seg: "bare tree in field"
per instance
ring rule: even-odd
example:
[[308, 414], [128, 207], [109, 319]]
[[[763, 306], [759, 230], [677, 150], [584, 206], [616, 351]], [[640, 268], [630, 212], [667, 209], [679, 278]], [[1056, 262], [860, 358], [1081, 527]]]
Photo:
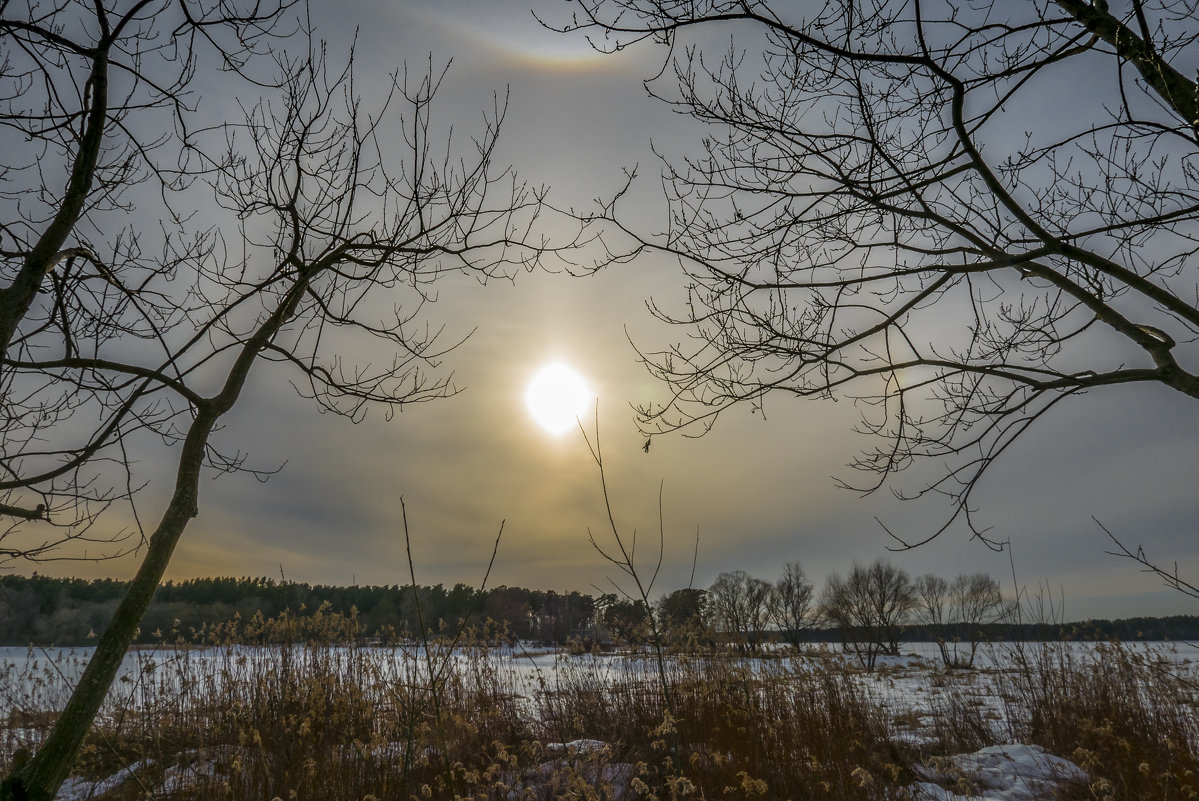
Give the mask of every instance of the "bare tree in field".
[[960, 575], [951, 582], [934, 575], [920, 576], [914, 583], [916, 599], [914, 616], [917, 622], [928, 625], [935, 632], [943, 663], [948, 668], [969, 668], [973, 666], [979, 645], [987, 638], [985, 627], [1012, 619], [1012, 606], [1003, 596], [998, 582], [988, 575], [980, 574]]
[[927, 0], [834, 0], [825, 4], [757, 0], [582, 0], [559, 29], [586, 31], [597, 48], [613, 50], [648, 41], [664, 47], [665, 69], [646, 83], [651, 93], [704, 127], [699, 152], [678, 152], [659, 142], [670, 215], [663, 232], [647, 232], [614, 201], [600, 214], [635, 237], [634, 253], [656, 251], [677, 259], [686, 275], [683, 301], [651, 304], [660, 318], [687, 328], [687, 339], [668, 349], [642, 353], [648, 369], [674, 389], [668, 402], [639, 410], [650, 432], [711, 426], [722, 412], [737, 404], [762, 405], [767, 395], [859, 398], [865, 427], [880, 443], [854, 463], [867, 474], [854, 488], [869, 492], [919, 459], [944, 465], [942, 474], [914, 493], [953, 499], [951, 522], [963, 516], [977, 534], [968, 501], [991, 464], [1040, 418], [1081, 393], [1129, 383], [1199, 397], [1199, 89], [1194, 78], [1199, 49], [1199, 3], [1194, 0], [1007, 0], [964, 4]]
[[[54, 360], [69, 394], [72, 381], [149, 387], [132, 395], [130, 414], [151, 418], [177, 462], [171, 494], [146, 543], [142, 563], [52, 731], [32, 758], [17, 765], [0, 787], [0, 799], [49, 801], [64, 780], [188, 521], [199, 513], [200, 475], [205, 468], [239, 470], [241, 458], [224, 455], [218, 427], [235, 408], [250, 376], [266, 361], [277, 364], [272, 374], [291, 371], [293, 384], [321, 408], [357, 421], [371, 405], [386, 410], [445, 396], [455, 389], [437, 367], [455, 341], [443, 342], [423, 314], [437, 283], [447, 275], [506, 276], [535, 265], [550, 249], [532, 230], [542, 209], [541, 196], [526, 189], [509, 170], [492, 163], [504, 109], [498, 102], [474, 138], [461, 143], [433, 122], [432, 111], [442, 72], [393, 75], [389, 92], [364, 107], [354, 81], [352, 56], [342, 69], [326, 64], [323, 45], [300, 35], [291, 52], [277, 54], [280, 91], [245, 111], [244, 119], [198, 133], [206, 146], [192, 151], [206, 189], [217, 200], [221, 222], [193, 237], [166, 236], [154, 256], [173, 266], [176, 284], [156, 297], [178, 322], [155, 338], [157, 347], [143, 349], [105, 340], [99, 353], [65, 353]], [[107, 347], [124, 359], [105, 357]], [[172, 223], [152, 218], [143, 224]]]
[[[949, 602], [949, 584], [943, 577], [927, 574], [918, 577], [912, 584], [916, 600], [913, 618], [919, 623], [931, 627], [938, 638], [938, 643], [943, 643], [950, 635], [947, 628], [952, 621], [952, 613], [948, 610]], [[942, 656], [945, 657], [945, 650], [942, 646]]]
[[763, 634], [769, 621], [770, 601], [772, 585], [741, 570], [720, 573], [706, 595], [710, 616], [715, 626], [735, 643], [739, 651], [755, 653], [759, 650]]
[[[296, 0], [63, 0], [0, 4], [0, 312], [0, 561], [53, 559], [83, 555], [63, 545], [90, 546], [89, 559], [122, 552], [121, 532], [95, 533], [90, 524], [115, 501], [130, 500], [136, 487], [125, 445], [133, 432], [149, 430], [168, 440], [180, 436], [171, 418], [177, 410], [170, 333], [187, 315], [167, 283], [190, 270], [180, 237], [204, 235], [188, 227], [187, 190], [214, 165], [199, 158], [196, 76], [254, 88], [269, 79], [256, 66], [297, 25], [285, 15]], [[138, 201], [154, 208], [153, 219], [144, 221]], [[132, 364], [131, 352], [156, 355]]]
[[898, 654], [900, 633], [915, 608], [916, 599], [911, 580], [906, 572], [881, 559], [867, 567], [855, 562], [846, 579], [834, 573], [827, 580], [821, 596], [820, 609], [822, 616], [841, 631], [844, 644], [852, 651], [867, 670], [873, 670], [881, 654]]
[[777, 625], [782, 636], [793, 648], [799, 649], [802, 633], [815, 624], [817, 611], [814, 594], [814, 588], [798, 562], [787, 562], [782, 576], [775, 584], [770, 599], [770, 609], [773, 622]]

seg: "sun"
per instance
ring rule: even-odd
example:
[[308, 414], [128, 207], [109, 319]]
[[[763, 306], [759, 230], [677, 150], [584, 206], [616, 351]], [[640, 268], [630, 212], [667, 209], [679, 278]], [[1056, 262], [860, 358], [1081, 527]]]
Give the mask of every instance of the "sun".
[[587, 410], [594, 397], [584, 380], [576, 371], [561, 363], [552, 363], [542, 368], [529, 383], [525, 396], [527, 406], [531, 415], [545, 430], [554, 435], [561, 435], [577, 425], [577, 421]]

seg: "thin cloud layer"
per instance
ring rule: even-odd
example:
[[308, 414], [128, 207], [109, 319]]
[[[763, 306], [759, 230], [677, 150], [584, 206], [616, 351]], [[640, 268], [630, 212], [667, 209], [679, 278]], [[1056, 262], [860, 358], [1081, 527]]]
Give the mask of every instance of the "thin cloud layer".
[[[772, 580], [785, 560], [800, 560], [814, 579], [884, 555], [914, 574], [983, 572], [1064, 595], [1070, 618], [1192, 611], [1190, 603], [1104, 551], [1110, 546], [1092, 515], [1134, 547], [1141, 543], [1161, 561], [1199, 570], [1194, 536], [1197, 408], [1165, 392], [1119, 390], [1065, 404], [997, 465], [976, 498], [995, 538], [1012, 541], [1013, 555], [994, 553], [958, 529], [915, 551], [897, 552], [882, 525], [917, 539], [940, 524], [949, 510], [935, 501], [901, 504], [885, 490], [867, 499], [836, 488], [832, 476], [851, 477], [846, 465], [866, 442], [852, 430], [858, 414], [852, 402], [768, 400], [766, 419], [742, 409], [728, 415], [705, 438], [657, 437], [645, 453], [629, 405], [661, 398], [665, 390], [645, 377], [626, 338], [652, 348], [684, 334], [651, 322], [643, 304], [649, 296], [676, 303], [684, 292], [675, 263], [648, 257], [585, 278], [539, 273], [483, 288], [466, 281], [445, 284], [432, 311], [450, 332], [475, 334], [444, 361], [463, 393], [408, 409], [389, 422], [372, 413], [358, 426], [316, 411], [293, 392], [282, 369], [266, 370], [219, 437], [267, 467], [286, 466], [263, 484], [244, 474], [204, 483], [200, 515], [185, 535], [168, 575], [276, 575], [316, 583], [404, 583], [409, 579], [400, 500], [406, 504], [418, 582], [479, 582], [502, 520], [505, 531], [492, 582], [581, 591], [604, 583], [611, 572], [587, 541], [589, 531], [604, 542], [606, 519], [598, 475], [580, 435], [548, 438], [529, 417], [523, 405], [524, 384], [541, 364], [559, 358], [578, 368], [600, 397], [600, 430], [617, 518], [648, 556], [657, 538], [660, 483], [667, 548], [661, 591], [687, 584], [698, 530], [695, 584], [705, 586], [723, 570], [742, 569]], [[323, 34], [344, 48], [358, 25], [359, 64], [398, 70], [403, 59], [455, 60], [442, 94], [450, 119], [477, 120], [493, 92], [510, 93], [503, 152], [522, 176], [552, 185], [551, 202], [578, 209], [621, 186], [626, 167], [656, 171], [650, 140], [697, 135], [669, 111], [646, 98], [640, 80], [653, 60], [640, 53], [604, 58], [541, 29], [523, 4], [479, 2], [436, 11], [421, 4], [351, 3], [317, 21]], [[37, 568], [55, 574], [129, 576], [132, 561], [62, 564]], [[656, 183], [647, 179], [629, 200], [648, 215], [660, 214]], [[919, 490], [926, 465], [898, 478], [898, 486]], [[170, 473], [167, 462], [147, 466], [147, 475]], [[161, 487], [152, 478], [147, 509]]]

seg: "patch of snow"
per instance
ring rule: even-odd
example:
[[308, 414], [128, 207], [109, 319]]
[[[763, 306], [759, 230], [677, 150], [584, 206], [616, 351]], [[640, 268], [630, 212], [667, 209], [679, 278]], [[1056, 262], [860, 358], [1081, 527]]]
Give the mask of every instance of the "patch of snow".
[[938, 740], [937, 736], [922, 730], [909, 727], [900, 727], [894, 733], [895, 740], [912, 746], [916, 748], [921, 748], [931, 746], [937, 744]]
[[28, 746], [39, 742], [44, 738], [46, 731], [42, 729], [15, 727], [8, 730], [14, 741], [21, 745]]
[[546, 745], [545, 749], [549, 754], [556, 755], [579, 756], [599, 753], [608, 747], [606, 742], [593, 739], [578, 739], [568, 742], [553, 742]]
[[55, 797], [56, 801], [83, 801], [111, 792], [125, 782], [133, 778], [138, 771], [154, 764], [153, 760], [146, 759], [129, 765], [111, 776], [98, 780], [92, 780], [80, 777], [70, 777], [61, 786]]
[[219, 746], [215, 748], [191, 749], [181, 754], [177, 763], [166, 768], [158, 789], [158, 794], [168, 797], [172, 794], [226, 780], [228, 773], [222, 768], [222, 764], [231, 764], [243, 756], [245, 750], [235, 746]]
[[[1037, 801], [1054, 796], [1059, 785], [1068, 782], [1084, 782], [1088, 780], [1086, 772], [1071, 762], [1053, 755], [1036, 745], [1010, 744], [986, 747], [974, 753], [936, 760], [930, 765], [916, 768], [922, 777], [929, 780], [912, 786], [914, 797], [919, 801]], [[975, 791], [963, 796], [934, 783], [935, 779], [956, 785], [963, 780]]]
[[214, 761], [197, 761], [187, 764], [180, 764], [169, 767], [164, 773], [159, 789], [160, 794], [169, 795], [220, 780], [220, 773]]
[[370, 755], [374, 758], [381, 761], [402, 761], [406, 750], [406, 746], [403, 742], [393, 741], [380, 744], [371, 749]]

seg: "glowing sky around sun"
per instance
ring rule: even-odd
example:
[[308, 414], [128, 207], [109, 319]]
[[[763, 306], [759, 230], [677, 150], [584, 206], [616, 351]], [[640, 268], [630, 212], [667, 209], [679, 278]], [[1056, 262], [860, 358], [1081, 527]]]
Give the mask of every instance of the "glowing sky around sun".
[[[861, 449], [877, 443], [854, 433], [860, 410], [849, 397], [835, 402], [770, 396], [763, 411], [733, 410], [704, 438], [655, 437], [647, 452], [630, 407], [668, 399], [668, 390], [647, 375], [629, 341], [650, 351], [684, 340], [688, 333], [656, 322], [644, 307], [649, 298], [669, 309], [686, 298], [677, 260], [648, 256], [581, 278], [540, 271], [481, 286], [466, 276], [438, 283], [428, 318], [452, 339], [474, 334], [430, 369], [452, 377], [458, 395], [405, 409], [389, 422], [373, 411], [359, 426], [322, 414], [293, 391], [285, 365], [263, 365], [218, 437], [226, 452], [247, 452], [250, 467], [279, 472], [264, 483], [244, 475], [204, 479], [198, 516], [182, 539], [168, 577], [264, 575], [321, 583], [405, 583], [408, 573], [400, 527], [400, 497], [408, 512], [417, 580], [426, 583], [479, 582], [501, 521], [504, 533], [491, 583], [581, 591], [606, 583], [608, 566], [588, 546], [588, 531], [602, 529], [606, 519], [599, 482], [575, 418], [603, 433], [607, 476], [618, 524], [656, 533], [661, 485], [667, 550], [658, 592], [687, 585], [698, 531], [695, 585], [707, 587], [720, 571], [740, 569], [773, 581], [783, 561], [801, 560], [812, 579], [884, 556], [914, 574], [984, 572], [1035, 587], [1042, 581], [1066, 591], [1068, 617], [1171, 613], [1181, 601], [1104, 551], [1108, 544], [1091, 515], [1115, 531], [1143, 535], [1152, 554], [1199, 569], [1192, 482], [1184, 478], [1199, 469], [1192, 442], [1177, 433], [1196, 429], [1194, 409], [1172, 396], [1118, 389], [1082, 399], [1071, 414], [1059, 416], [997, 464], [977, 500], [995, 531], [1013, 541], [1012, 560], [954, 533], [917, 552], [895, 553], [878, 520], [908, 532], [926, 531], [944, 518], [944, 506], [901, 504], [884, 491], [867, 497], [837, 488], [834, 478], [860, 479], [845, 467]], [[667, 230], [653, 144], [695, 148], [704, 131], [646, 94], [642, 81], [660, 68], [662, 53], [648, 45], [600, 57], [580, 38], [563, 38], [542, 28], [529, 9], [547, 18], [570, 12], [562, 0], [456, 0], [447, 4], [352, 0], [312, 6], [319, 36], [329, 39], [330, 59], [357, 38], [357, 84], [368, 101], [391, 71], [451, 63], [432, 111], [465, 143], [497, 101], [507, 104], [496, 157], [560, 207], [586, 210], [624, 185], [626, 171], [638, 166], [643, 178], [622, 201], [627, 217], [651, 232]], [[529, 381], [551, 361], [578, 368], [587, 403], [554, 403], [557, 435], [530, 408]], [[106, 563], [57, 563], [29, 568], [52, 574], [128, 577], [136, 566], [130, 559]], [[143, 516], [156, 521], [171, 462], [138, 465], [151, 482], [143, 494]], [[215, 84], [197, 96], [234, 115], [238, 104]], [[922, 485], [918, 468], [903, 476], [908, 488]], [[569, 226], [549, 232], [569, 238]]]

